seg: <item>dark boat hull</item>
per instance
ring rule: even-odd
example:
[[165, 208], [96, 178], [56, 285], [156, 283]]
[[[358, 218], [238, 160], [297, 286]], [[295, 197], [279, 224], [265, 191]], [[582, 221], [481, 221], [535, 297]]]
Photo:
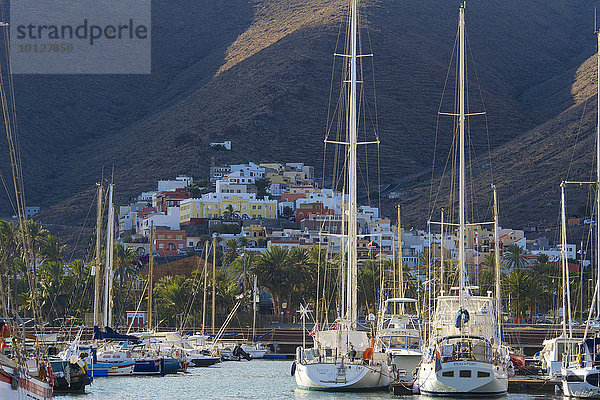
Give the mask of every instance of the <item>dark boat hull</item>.
[[165, 364], [164, 359], [160, 358], [161, 359], [136, 359], [134, 369], [134, 375], [165, 375]]
[[54, 393], [85, 393], [85, 386], [89, 385], [91, 381], [86, 372], [80, 368], [78, 364], [72, 364], [67, 361], [51, 361], [54, 380]]

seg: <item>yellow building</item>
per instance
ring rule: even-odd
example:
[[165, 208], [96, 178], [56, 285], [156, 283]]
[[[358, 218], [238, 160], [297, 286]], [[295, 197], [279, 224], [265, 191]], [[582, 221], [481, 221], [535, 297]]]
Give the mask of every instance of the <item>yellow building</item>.
[[308, 198], [309, 193], [313, 193], [317, 192], [317, 188], [316, 190], [313, 186], [307, 185], [300, 185], [296, 186], [291, 186], [289, 189], [289, 193], [292, 194], [306, 194]]
[[263, 199], [257, 199], [255, 194], [251, 193], [208, 193], [199, 198], [184, 199], [180, 204], [180, 224], [188, 224], [202, 219], [219, 218], [227, 214], [231, 208], [236, 216], [245, 219], [277, 219], [277, 200], [270, 200], [267, 196]]

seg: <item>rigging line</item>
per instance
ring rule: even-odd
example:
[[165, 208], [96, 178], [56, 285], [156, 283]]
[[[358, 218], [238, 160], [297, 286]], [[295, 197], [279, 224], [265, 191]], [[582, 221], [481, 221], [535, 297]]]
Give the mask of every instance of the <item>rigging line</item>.
[[1, 171], [0, 172], [0, 180], [1, 180], [6, 192], [7, 196], [7, 197], [15, 214], [15, 216], [18, 212], [15, 204], [10, 193], [10, 191], [7, 184]]
[[571, 156], [565, 178], [564, 180], [568, 180], [573, 163], [576, 149], [579, 139], [583, 122], [583, 120], [587, 106], [588, 102], [591, 97], [585, 100], [583, 104], [582, 113], [578, 123], [578, 127], [576, 135], [575, 142], [572, 149]]
[[482, 104], [484, 114], [485, 128], [487, 141], [488, 153], [490, 168], [490, 176], [491, 182], [493, 185], [494, 181], [493, 168], [491, 152], [491, 144], [489, 132], [489, 121], [487, 113], [487, 109], [485, 103], [483, 93], [481, 86], [472, 51], [469, 36], [465, 31], [466, 42], [467, 41], [468, 52], [471, 57], [471, 64], [473, 68], [476, 80], [477, 86]]
[[19, 134], [17, 117], [16, 116], [16, 106], [14, 90], [14, 85], [12, 73], [12, 60], [10, 56], [10, 46], [9, 29], [8, 25], [4, 25], [5, 37], [4, 43], [7, 65], [7, 74], [10, 102], [9, 107], [11, 111], [13, 121], [12, 124], [12, 130], [16, 140], [17, 156], [18, 161], [21, 172], [21, 191], [24, 197], [24, 191], [21, 156]]
[[[433, 185], [435, 173], [436, 155], [437, 151], [438, 137], [439, 132], [440, 116], [439, 112], [441, 111], [449, 77], [452, 63], [454, 58], [454, 54], [457, 47], [457, 43], [459, 35], [459, 31], [457, 30], [449, 62], [441, 96], [438, 108], [438, 112], [436, 118], [436, 124], [434, 140], [434, 147], [432, 161], [432, 168], [430, 188], [429, 199], [429, 220], [433, 217], [434, 208], [432, 204], [433, 189]], [[438, 192], [439, 194], [439, 187]]]
[[80, 230], [77, 238], [74, 245], [68, 262], [72, 262], [74, 258], [75, 252], [81, 238], [84, 229], [87, 223], [89, 216], [94, 205], [94, 202], [96, 202], [97, 196], [97, 191], [94, 191], [94, 197], [91, 203], [85, 218], [82, 226]]

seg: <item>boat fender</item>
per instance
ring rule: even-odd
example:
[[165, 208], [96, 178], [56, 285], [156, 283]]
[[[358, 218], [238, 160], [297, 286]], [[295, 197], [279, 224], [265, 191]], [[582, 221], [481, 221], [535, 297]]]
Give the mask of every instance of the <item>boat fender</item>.
[[582, 355], [583, 354], [579, 353], [577, 355], [577, 364], [580, 366], [582, 366], [583, 362], [582, 364], [583, 359], [582, 361]]
[[303, 351], [304, 349], [300, 346], [296, 348], [296, 361], [298, 362], [302, 362], [303, 360]]
[[365, 349], [363, 353], [363, 357], [365, 360], [370, 359], [372, 358], [373, 354], [373, 348], [371, 347], [369, 347]]
[[293, 377], [295, 375], [296, 369], [296, 362], [293, 362], [291, 368], [291, 376]]
[[54, 383], [53, 370], [50, 362], [47, 362], [46, 365], [47, 375], [49, 380], [49, 384], [52, 388], [54, 385]]
[[467, 310], [460, 308], [456, 314], [455, 321], [455, 327], [458, 328], [462, 328], [465, 324], [469, 322], [469, 314]]
[[19, 380], [18, 376], [13, 376], [12, 378], [11, 385], [11, 389], [14, 390], [18, 390], [19, 384]]

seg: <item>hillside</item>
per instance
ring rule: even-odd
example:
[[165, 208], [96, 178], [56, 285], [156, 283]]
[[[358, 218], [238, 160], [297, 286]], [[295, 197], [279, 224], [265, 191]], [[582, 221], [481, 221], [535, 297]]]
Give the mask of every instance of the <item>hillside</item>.
[[[343, 38], [336, 48], [340, 23], [346, 16], [346, 1], [338, 0], [207, 0], [187, 2], [153, 3], [153, 64], [150, 76], [18, 76], [15, 82], [25, 171], [28, 203], [49, 208], [41, 218], [51, 222], [74, 223], [83, 221], [92, 201], [95, 182], [114, 167], [117, 196], [121, 200], [154, 186], [156, 181], [181, 173], [206, 174], [210, 163], [254, 160], [305, 161], [321, 168], [334, 51], [342, 52]], [[564, 166], [570, 146], [562, 135], [571, 135], [591, 91], [592, 80], [575, 79], [578, 70], [595, 51], [595, 40], [590, 31], [592, 1], [569, 3], [557, 1], [495, 1], [467, 3], [467, 32], [476, 70], [469, 70], [471, 78], [478, 78], [489, 119], [490, 139], [499, 184], [514, 187], [525, 177], [541, 178]], [[362, 17], [368, 28], [361, 33], [363, 52], [374, 54], [374, 76], [366, 75], [365, 92], [376, 90], [383, 184], [394, 184], [406, 177], [425, 173], [445, 160], [445, 150], [433, 157], [437, 112], [456, 31], [458, 3], [435, 0], [428, 2], [401, 2], [390, 0], [365, 0]], [[523, 217], [520, 210], [534, 211], [529, 218], [542, 218], [537, 208], [520, 206], [555, 197], [557, 185], [546, 182], [530, 186], [530, 178], [522, 194], [514, 190], [501, 199], [513, 222]], [[233, 140], [233, 152], [212, 151], [206, 144], [223, 139]], [[414, 202], [414, 221], [426, 215], [422, 202]], [[474, 135], [474, 149], [487, 148], [487, 137]], [[449, 147], [451, 135], [439, 135], [438, 149]], [[479, 87], [471, 85], [471, 99], [479, 98]], [[0, 214], [8, 214], [7, 201], [0, 201]], [[0, 169], [7, 172], [5, 155], [0, 155]], [[541, 163], [526, 162], [533, 156], [545, 160]], [[589, 107], [585, 120], [594, 118]], [[474, 110], [484, 105], [473, 102]]]

